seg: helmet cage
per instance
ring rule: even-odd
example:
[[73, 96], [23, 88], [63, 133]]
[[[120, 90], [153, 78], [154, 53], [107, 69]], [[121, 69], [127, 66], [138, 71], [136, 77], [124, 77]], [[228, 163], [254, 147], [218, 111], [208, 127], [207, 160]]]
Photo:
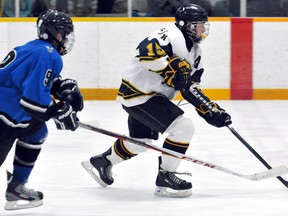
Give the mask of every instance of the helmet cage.
[[186, 22], [185, 27], [187, 36], [193, 41], [197, 43], [201, 43], [208, 37], [210, 28], [210, 24], [207, 20], [206, 22], [199, 21], [197, 22], [193, 22], [189, 24], [189, 22]]
[[75, 40], [75, 36], [74, 32], [69, 33], [68, 35], [66, 35], [64, 40], [63, 41], [63, 45], [60, 45], [64, 48], [64, 52], [63, 50], [62, 55], [64, 55], [71, 51], [73, 48]]

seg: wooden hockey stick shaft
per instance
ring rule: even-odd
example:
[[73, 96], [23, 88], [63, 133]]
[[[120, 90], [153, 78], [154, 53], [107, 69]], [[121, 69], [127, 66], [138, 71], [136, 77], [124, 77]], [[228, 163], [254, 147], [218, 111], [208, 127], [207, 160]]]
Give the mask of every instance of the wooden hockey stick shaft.
[[78, 126], [82, 128], [97, 132], [103, 134], [117, 138], [121, 140], [129, 141], [130, 142], [134, 144], [138, 145], [166, 154], [182, 159], [210, 168], [214, 169], [233, 175], [243, 178], [255, 181], [261, 180], [277, 176], [283, 175], [288, 173], [288, 167], [284, 166], [275, 167], [263, 172], [257, 173], [251, 175], [247, 175], [236, 172], [215, 164], [208, 162], [189, 156], [164, 148], [151, 144], [149, 144], [127, 136], [118, 134], [107, 130], [90, 125], [86, 123], [78, 122]]
[[[248, 144], [240, 134], [230, 125], [227, 125], [228, 128], [236, 138], [238, 138], [242, 144], [244, 144], [255, 157], [267, 168], [269, 169], [273, 169], [272, 168], [256, 151], [252, 146]], [[277, 176], [277, 179], [282, 183], [288, 188], [288, 182], [281, 177], [282, 176]]]

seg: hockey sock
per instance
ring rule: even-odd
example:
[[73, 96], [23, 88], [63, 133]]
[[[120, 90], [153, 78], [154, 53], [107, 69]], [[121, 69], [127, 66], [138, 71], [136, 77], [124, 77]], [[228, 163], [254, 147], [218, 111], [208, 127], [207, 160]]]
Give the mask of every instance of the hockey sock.
[[23, 183], [25, 184], [27, 181], [33, 168], [34, 167], [27, 167], [16, 165], [14, 163], [13, 177], [12, 182], [16, 182]]

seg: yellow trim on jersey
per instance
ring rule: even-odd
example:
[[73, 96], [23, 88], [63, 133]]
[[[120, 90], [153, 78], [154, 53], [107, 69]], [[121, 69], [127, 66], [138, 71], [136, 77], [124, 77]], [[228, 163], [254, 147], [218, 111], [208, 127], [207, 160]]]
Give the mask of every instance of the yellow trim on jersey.
[[142, 96], [154, 95], [157, 93], [155, 92], [145, 93], [138, 89], [133, 85], [131, 83], [124, 79], [122, 79], [122, 82], [120, 88], [118, 92], [118, 96], [123, 97], [125, 100], [134, 98]]

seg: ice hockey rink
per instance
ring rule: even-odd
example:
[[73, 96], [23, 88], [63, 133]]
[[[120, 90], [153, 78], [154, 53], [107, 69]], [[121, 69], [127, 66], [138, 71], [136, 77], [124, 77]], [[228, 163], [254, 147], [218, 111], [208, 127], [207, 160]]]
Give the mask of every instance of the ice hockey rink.
[[[48, 123], [50, 133], [27, 185], [44, 193], [44, 206], [32, 209], [9, 211], [4, 210], [5, 200], [6, 180], [5, 169], [12, 170], [13, 148], [0, 170], [0, 215], [39, 216], [134, 216], [176, 215], [187, 216], [253, 216], [257, 215], [266, 216], [288, 216], [288, 189], [277, 178], [273, 178], [260, 181], [252, 181], [186, 161], [182, 162], [178, 171], [187, 171], [192, 172], [192, 177], [187, 177], [193, 184], [192, 197], [179, 199], [154, 197], [154, 190], [158, 163], [157, 158], [161, 153], [150, 150], [113, 168], [115, 182], [112, 186], [105, 188], [99, 186], [81, 166], [81, 161], [87, 160], [92, 156], [103, 152], [113, 144], [114, 138], [95, 132], [79, 128], [74, 132], [57, 130], [52, 121]], [[234, 128], [271, 166], [288, 165], [288, 101], [259, 101], [255, 100], [241, 101], [215, 101], [231, 114]], [[215, 128], [207, 124], [194, 110], [190, 104], [182, 106], [186, 116], [192, 118], [196, 129], [194, 137], [186, 154], [224, 167], [243, 174], [252, 174], [266, 170], [265, 166], [226, 128]], [[127, 135], [127, 115], [120, 105], [113, 101], [86, 101], [84, 110], [78, 115], [80, 120], [114, 132]], [[162, 146], [163, 135], [158, 141], [154, 142], [155, 145]], [[288, 180], [288, 174], [282, 177]]]

